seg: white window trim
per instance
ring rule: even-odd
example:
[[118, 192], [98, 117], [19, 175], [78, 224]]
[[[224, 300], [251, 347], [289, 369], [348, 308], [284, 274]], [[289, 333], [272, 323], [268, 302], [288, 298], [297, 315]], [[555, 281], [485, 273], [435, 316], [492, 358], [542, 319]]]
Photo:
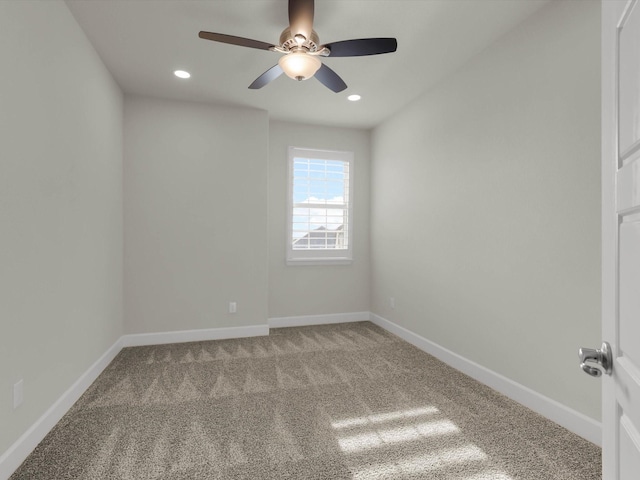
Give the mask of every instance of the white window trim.
[[[286, 259], [286, 264], [292, 266], [323, 265], [350, 265], [353, 261], [353, 251], [354, 233], [353, 229], [354, 177], [354, 152], [321, 150], [289, 146], [288, 151], [288, 183], [287, 216]], [[293, 227], [293, 165], [295, 157], [325, 160], [337, 160], [349, 163], [349, 199], [347, 211], [348, 217], [348, 223], [347, 227], [349, 237], [347, 249], [333, 250], [294, 250], [292, 245]]]

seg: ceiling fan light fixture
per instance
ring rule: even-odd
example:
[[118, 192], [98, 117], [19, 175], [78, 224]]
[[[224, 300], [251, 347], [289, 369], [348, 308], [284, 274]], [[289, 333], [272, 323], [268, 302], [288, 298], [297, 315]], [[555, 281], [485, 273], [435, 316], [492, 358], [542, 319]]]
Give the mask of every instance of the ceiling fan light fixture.
[[297, 50], [281, 57], [278, 63], [279, 65], [287, 76], [295, 80], [301, 81], [313, 77], [322, 65], [322, 62], [315, 56], [307, 54], [304, 50]]
[[356, 57], [391, 53], [397, 51], [397, 40], [393, 38], [365, 38], [346, 40], [320, 45], [319, 37], [313, 28], [315, 0], [288, 0], [289, 25], [282, 31], [278, 45], [243, 37], [212, 32], [200, 31], [198, 35], [200, 38], [226, 44], [274, 52], [283, 54], [278, 63], [263, 73], [249, 85], [249, 89], [255, 90], [263, 87], [283, 74], [295, 80], [302, 81], [315, 76], [318, 81], [335, 93], [343, 92], [348, 87], [341, 77], [318, 58], [321, 57]]

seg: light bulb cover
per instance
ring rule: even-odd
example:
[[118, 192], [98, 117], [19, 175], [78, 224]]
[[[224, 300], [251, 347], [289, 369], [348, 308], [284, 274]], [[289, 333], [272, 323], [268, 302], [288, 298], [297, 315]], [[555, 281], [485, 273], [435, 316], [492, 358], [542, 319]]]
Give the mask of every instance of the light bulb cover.
[[320, 68], [322, 63], [317, 57], [309, 54], [302, 50], [294, 51], [285, 55], [280, 58], [278, 63], [286, 75], [292, 79], [301, 81], [313, 77]]

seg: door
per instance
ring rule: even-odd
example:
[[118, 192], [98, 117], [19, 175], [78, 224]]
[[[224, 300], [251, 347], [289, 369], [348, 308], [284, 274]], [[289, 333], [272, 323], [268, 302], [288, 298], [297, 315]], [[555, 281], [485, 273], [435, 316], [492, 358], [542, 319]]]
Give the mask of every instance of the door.
[[602, 125], [603, 263], [603, 338], [610, 343], [613, 356], [613, 367], [610, 376], [603, 375], [603, 480], [636, 480], [640, 478], [640, 7], [638, 0], [603, 0], [602, 5]]

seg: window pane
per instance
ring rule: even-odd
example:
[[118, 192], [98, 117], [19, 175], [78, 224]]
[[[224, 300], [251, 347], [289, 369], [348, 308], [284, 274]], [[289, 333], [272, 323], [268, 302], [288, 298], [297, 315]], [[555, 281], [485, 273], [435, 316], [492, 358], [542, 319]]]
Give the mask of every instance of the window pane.
[[[323, 225], [314, 224], [310, 230], [304, 230], [303, 224], [295, 224], [293, 232], [293, 249], [346, 249], [345, 234], [342, 224], [335, 228], [327, 228]], [[303, 227], [303, 230], [297, 230], [298, 226]]]
[[348, 162], [329, 160], [294, 158], [293, 199], [294, 203], [341, 204], [348, 204]]
[[[292, 178], [291, 193], [292, 210], [289, 210], [291, 230], [290, 237], [292, 250], [349, 250], [349, 214], [349, 169], [352, 158], [349, 152], [326, 152], [330, 158], [345, 158], [345, 160], [327, 160], [319, 158], [305, 158], [306, 154], [314, 156], [321, 155], [323, 152], [292, 148], [290, 157]], [[350, 253], [342, 253], [338, 255], [350, 257]]]
[[[293, 210], [293, 217], [292, 240], [294, 249], [340, 249], [347, 248], [345, 227], [347, 220], [348, 184], [348, 162], [332, 160], [294, 158], [293, 171], [293, 202], [297, 205]], [[315, 204], [310, 208], [303, 208], [299, 205], [304, 203]], [[317, 205], [331, 205], [332, 208], [317, 207]]]

